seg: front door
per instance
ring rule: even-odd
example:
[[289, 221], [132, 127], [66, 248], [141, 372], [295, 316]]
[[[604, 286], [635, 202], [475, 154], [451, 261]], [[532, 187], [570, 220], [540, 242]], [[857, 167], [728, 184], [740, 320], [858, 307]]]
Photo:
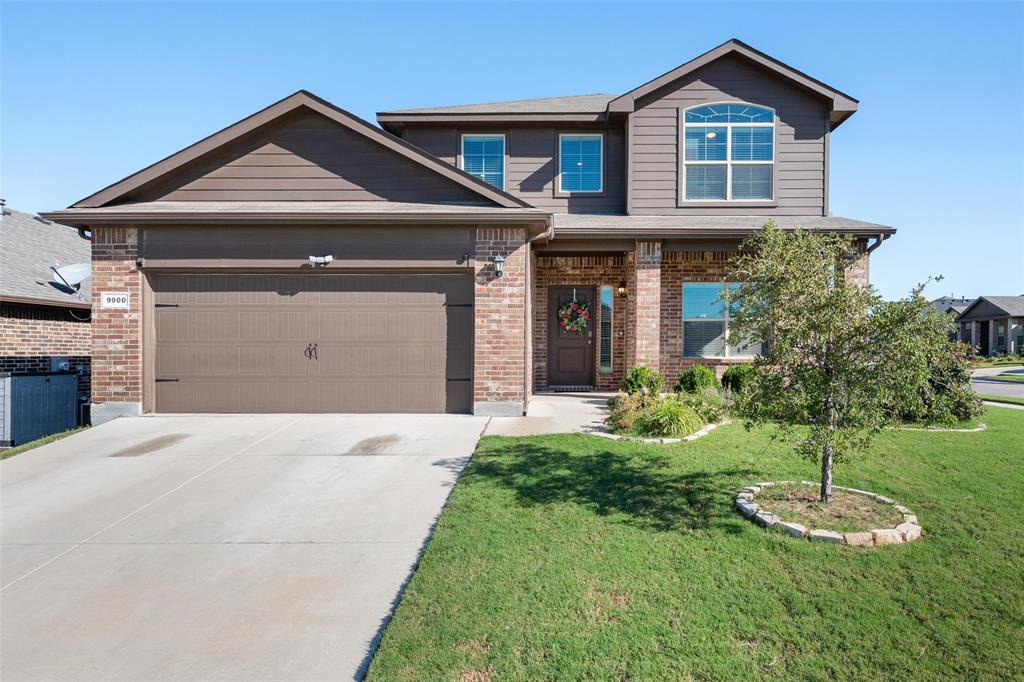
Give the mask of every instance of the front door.
[[991, 350], [990, 347], [990, 322], [986, 320], [979, 323], [980, 333], [980, 337], [978, 342], [979, 352], [984, 355], [989, 355]]
[[[594, 289], [587, 287], [550, 287], [549, 291], [548, 334], [548, 385], [553, 386], [567, 386], [590, 387], [594, 384], [594, 325], [596, 321], [596, 312], [594, 308]], [[589, 312], [589, 319], [585, 320], [585, 328], [579, 331], [571, 330], [572, 324], [563, 325], [559, 314], [560, 308], [574, 301]], [[573, 319], [578, 315], [574, 312]]]

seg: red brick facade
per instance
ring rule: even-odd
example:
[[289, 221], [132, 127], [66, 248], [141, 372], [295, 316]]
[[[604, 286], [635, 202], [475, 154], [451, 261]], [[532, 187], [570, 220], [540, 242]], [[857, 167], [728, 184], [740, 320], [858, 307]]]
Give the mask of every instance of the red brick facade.
[[61, 309], [61, 316], [67, 319], [48, 319], [56, 316], [48, 315], [32, 315], [26, 308], [22, 311], [21, 307], [8, 309], [5, 305], [0, 326], [0, 356], [22, 357], [31, 356], [86, 356], [90, 354], [91, 340], [88, 310], [77, 311], [84, 321], [70, 320], [70, 315]]
[[[141, 275], [136, 267], [137, 249], [137, 231], [133, 228], [105, 227], [93, 229], [92, 258], [92, 277], [93, 403], [132, 403], [142, 405], [142, 298]], [[100, 307], [100, 297], [103, 292], [129, 292], [130, 307], [126, 309], [104, 309]]]
[[[480, 414], [512, 415], [523, 411], [527, 397], [526, 341], [528, 308], [527, 285], [529, 273], [529, 262], [526, 230], [522, 228], [477, 228], [476, 244], [475, 300], [474, 309], [474, 412]], [[500, 255], [505, 259], [502, 277], [497, 277], [492, 258]]]
[[[547, 390], [548, 344], [549, 316], [553, 314], [548, 307], [548, 288], [554, 286], [594, 287], [596, 300], [593, 330], [601, 330], [600, 287], [609, 285], [615, 292], [621, 282], [628, 281], [633, 262], [631, 254], [616, 256], [559, 256], [545, 255], [536, 257], [533, 278], [533, 384], [536, 390]], [[621, 383], [630, 353], [626, 346], [632, 335], [626, 331], [630, 327], [632, 306], [626, 297], [619, 296], [616, 291], [613, 298], [612, 321], [611, 372], [601, 372], [599, 368], [601, 334], [595, 333], [595, 365], [597, 369], [594, 386], [599, 390], [616, 390]]]
[[636, 354], [634, 360], [634, 364], [648, 367], [653, 370], [660, 371], [661, 354], [660, 349], [661, 288], [662, 270], [662, 246], [660, 241], [638, 241], [636, 245], [635, 268], [635, 325], [634, 329]]

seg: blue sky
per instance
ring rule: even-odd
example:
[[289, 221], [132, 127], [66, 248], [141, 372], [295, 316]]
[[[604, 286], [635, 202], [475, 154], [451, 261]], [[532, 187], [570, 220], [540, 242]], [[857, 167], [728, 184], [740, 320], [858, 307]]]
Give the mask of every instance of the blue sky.
[[2, 2], [2, 120], [0, 193], [12, 207], [33, 212], [61, 208], [303, 87], [365, 118], [385, 109], [597, 92], [622, 93], [734, 36], [860, 99], [860, 110], [832, 136], [831, 210], [834, 214], [898, 226], [900, 233], [872, 255], [871, 279], [887, 297], [897, 297], [930, 275], [945, 275], [945, 281], [928, 289], [930, 295], [1024, 294], [1024, 4], [1020, 3], [575, 3], [386, 3]]

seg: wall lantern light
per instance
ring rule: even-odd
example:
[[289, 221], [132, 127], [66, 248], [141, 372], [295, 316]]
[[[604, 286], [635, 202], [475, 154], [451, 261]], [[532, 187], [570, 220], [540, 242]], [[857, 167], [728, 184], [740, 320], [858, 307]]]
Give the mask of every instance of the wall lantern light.
[[625, 296], [627, 291], [626, 283], [625, 280], [621, 280], [618, 285], [617, 292], [619, 296]]
[[505, 258], [500, 255], [495, 255], [492, 259], [494, 265], [495, 275], [499, 278], [503, 276], [503, 269]]
[[308, 258], [310, 266], [315, 267], [326, 267], [330, 263], [334, 261], [334, 256], [329, 254], [328, 255], [318, 256], [309, 256]]

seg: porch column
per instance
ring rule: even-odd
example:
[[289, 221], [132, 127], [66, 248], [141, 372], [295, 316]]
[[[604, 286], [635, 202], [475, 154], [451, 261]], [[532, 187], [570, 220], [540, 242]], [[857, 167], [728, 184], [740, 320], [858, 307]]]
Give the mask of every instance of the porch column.
[[661, 301], [661, 267], [662, 253], [660, 241], [637, 241], [635, 255], [635, 313], [634, 317], [635, 353], [635, 364], [646, 366], [655, 371], [660, 371], [660, 323]]
[[[474, 321], [474, 363], [473, 414], [488, 416], [522, 416], [526, 407], [527, 363], [527, 336], [529, 248], [525, 229], [506, 227], [478, 227], [476, 233], [476, 255]], [[504, 258], [503, 275], [499, 278], [494, 263], [496, 255]]]

